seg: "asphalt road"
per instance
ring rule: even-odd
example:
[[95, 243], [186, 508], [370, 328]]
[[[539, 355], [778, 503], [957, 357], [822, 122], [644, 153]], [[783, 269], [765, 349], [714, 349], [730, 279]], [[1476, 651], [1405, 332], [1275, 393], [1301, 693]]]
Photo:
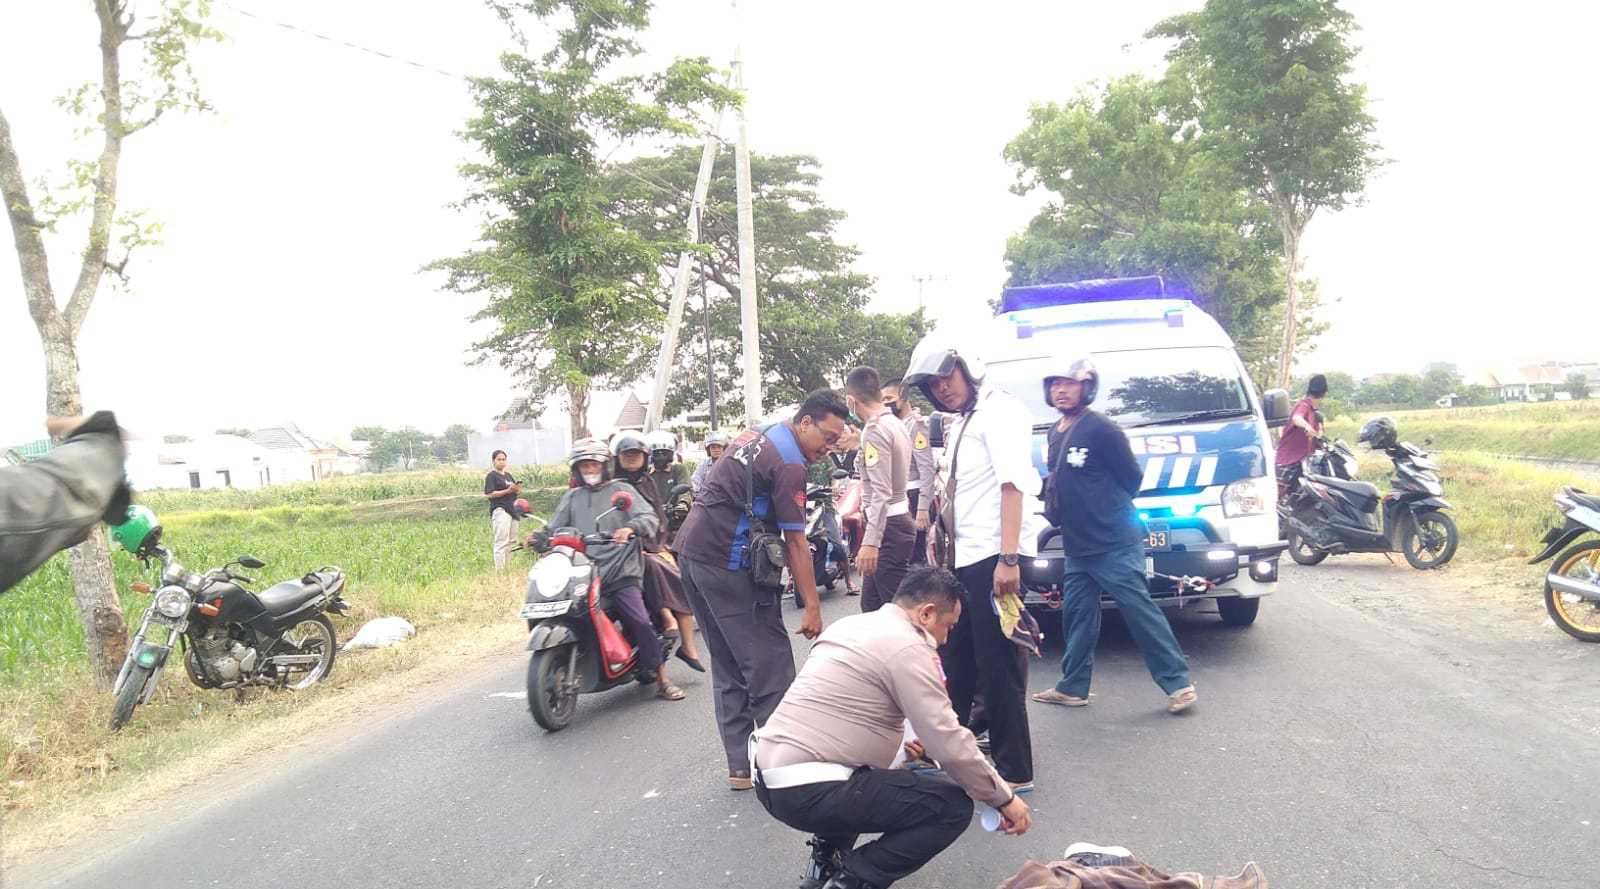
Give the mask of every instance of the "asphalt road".
[[[1092, 706], [1076, 711], [1034, 705], [1031, 715], [1038, 783], [1035, 828], [1022, 839], [969, 831], [952, 850], [900, 886], [989, 889], [1030, 858], [1050, 860], [1075, 840], [1126, 845], [1164, 869], [1231, 873], [1255, 859], [1275, 887], [1600, 886], [1600, 646], [1583, 646], [1546, 627], [1457, 601], [1447, 573], [1426, 577], [1378, 559], [1351, 560], [1291, 571], [1250, 630], [1225, 629], [1211, 613], [1187, 613], [1175, 619], [1202, 697], [1188, 716], [1169, 717], [1129, 638], [1110, 620], [1099, 653]], [[343, 744], [190, 813], [178, 797], [129, 843], [74, 871], [50, 875], [41, 884], [70, 887], [600, 887], [783, 887], [797, 883], [804, 839], [769, 818], [752, 794], [728, 792], [713, 731], [708, 680], [679, 667], [673, 672], [691, 696], [683, 703], [659, 702], [629, 688], [583, 699], [576, 724], [555, 736], [537, 730], [521, 698], [525, 658], [511, 650], [490, 670]], [[1049, 686], [1058, 667], [1051, 653], [1033, 665], [1035, 688]], [[829, 620], [854, 610], [856, 599], [829, 598]]]

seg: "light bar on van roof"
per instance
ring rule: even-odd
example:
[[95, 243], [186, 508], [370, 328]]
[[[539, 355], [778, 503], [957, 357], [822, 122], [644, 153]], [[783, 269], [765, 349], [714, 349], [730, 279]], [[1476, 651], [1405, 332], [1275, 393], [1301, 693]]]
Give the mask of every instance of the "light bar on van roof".
[[1151, 299], [1181, 299], [1193, 301], [1193, 293], [1181, 282], [1158, 276], [1091, 280], [1054, 284], [1047, 284], [1004, 288], [999, 312], [1004, 313], [1034, 308], [1074, 304]]

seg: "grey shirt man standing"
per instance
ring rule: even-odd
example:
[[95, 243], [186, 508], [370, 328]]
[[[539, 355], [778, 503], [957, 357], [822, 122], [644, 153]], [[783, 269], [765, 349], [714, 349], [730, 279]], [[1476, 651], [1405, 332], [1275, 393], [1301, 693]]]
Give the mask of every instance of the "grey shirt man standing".
[[862, 610], [866, 612], [882, 607], [895, 592], [910, 566], [916, 536], [906, 492], [912, 461], [911, 440], [900, 421], [883, 403], [882, 389], [876, 369], [859, 366], [848, 375], [845, 388], [851, 410], [865, 421], [861, 444], [860, 461], [863, 483], [864, 536], [857, 562], [863, 575]]

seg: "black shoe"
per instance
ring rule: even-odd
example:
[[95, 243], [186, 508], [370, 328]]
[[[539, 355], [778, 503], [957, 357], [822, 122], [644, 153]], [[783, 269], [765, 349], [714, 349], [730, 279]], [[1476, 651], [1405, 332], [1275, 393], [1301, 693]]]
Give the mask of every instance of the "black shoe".
[[692, 669], [701, 673], [705, 673], [706, 669], [700, 660], [687, 654], [684, 649], [679, 648], [674, 656], [686, 664]]
[[813, 836], [806, 844], [812, 848], [806, 867], [805, 875], [800, 885], [800, 889], [822, 889], [842, 866], [843, 854], [836, 846], [820, 837]]
[[846, 871], [841, 869], [824, 885], [823, 889], [881, 889], [877, 885], [866, 881]]

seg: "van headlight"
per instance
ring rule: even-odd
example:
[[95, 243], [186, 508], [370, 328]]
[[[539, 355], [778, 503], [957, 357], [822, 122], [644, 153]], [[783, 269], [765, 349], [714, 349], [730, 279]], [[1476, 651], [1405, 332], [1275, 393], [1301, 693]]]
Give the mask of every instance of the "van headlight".
[[154, 604], [158, 612], [169, 619], [177, 620], [187, 616], [192, 601], [187, 591], [179, 587], [169, 586], [160, 590], [155, 597]]
[[1262, 476], [1233, 482], [1225, 487], [1221, 499], [1225, 517], [1231, 518], [1265, 514], [1274, 508], [1277, 493], [1276, 480], [1271, 476]]

